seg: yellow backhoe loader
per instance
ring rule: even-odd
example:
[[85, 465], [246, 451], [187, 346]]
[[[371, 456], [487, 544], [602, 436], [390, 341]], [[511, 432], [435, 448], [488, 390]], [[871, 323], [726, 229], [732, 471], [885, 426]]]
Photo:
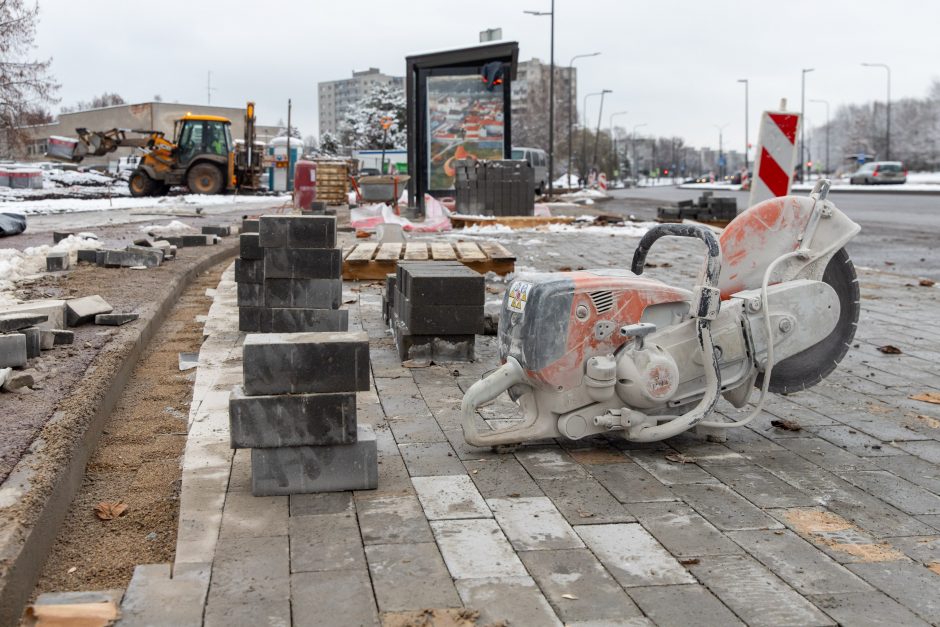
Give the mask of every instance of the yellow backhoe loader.
[[90, 131], [84, 128], [75, 129], [79, 139], [68, 159], [78, 163], [86, 156], [101, 156], [123, 147], [135, 147], [143, 149], [145, 153], [129, 180], [130, 193], [134, 197], [164, 195], [172, 185], [185, 185], [195, 194], [217, 194], [240, 189], [253, 190], [259, 188], [263, 154], [255, 143], [255, 126], [254, 103], [249, 102], [246, 110], [245, 123], [245, 141], [236, 146], [232, 138], [230, 120], [221, 116], [187, 114], [176, 120], [172, 141], [166, 138], [164, 132], [150, 130], [112, 129], [105, 131]]

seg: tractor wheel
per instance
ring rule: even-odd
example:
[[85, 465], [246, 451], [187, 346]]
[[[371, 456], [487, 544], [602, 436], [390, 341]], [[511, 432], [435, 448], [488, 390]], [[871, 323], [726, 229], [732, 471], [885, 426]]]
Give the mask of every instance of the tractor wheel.
[[194, 166], [189, 172], [187, 178], [187, 184], [191, 192], [197, 194], [218, 194], [223, 190], [224, 186], [223, 176], [221, 170], [216, 166], [209, 163], [201, 163]]
[[154, 182], [147, 173], [142, 170], [135, 170], [130, 177], [129, 182], [129, 189], [132, 197], [141, 197], [153, 195], [154, 186]]

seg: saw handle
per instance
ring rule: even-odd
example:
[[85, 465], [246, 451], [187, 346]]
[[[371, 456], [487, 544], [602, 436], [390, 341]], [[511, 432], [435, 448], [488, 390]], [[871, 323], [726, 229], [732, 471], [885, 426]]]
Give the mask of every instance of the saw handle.
[[718, 280], [721, 263], [721, 251], [719, 243], [713, 232], [708, 228], [694, 225], [682, 224], [661, 224], [648, 230], [641, 239], [634, 254], [631, 269], [634, 274], [641, 275], [644, 269], [647, 256], [653, 244], [662, 237], [669, 236], [697, 238], [701, 240], [706, 244], [708, 251], [705, 268], [704, 287], [716, 287]]

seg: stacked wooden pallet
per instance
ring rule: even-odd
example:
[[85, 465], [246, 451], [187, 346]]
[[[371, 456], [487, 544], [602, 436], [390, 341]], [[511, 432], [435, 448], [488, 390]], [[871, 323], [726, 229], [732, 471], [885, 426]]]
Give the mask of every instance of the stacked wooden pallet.
[[316, 200], [325, 202], [329, 205], [344, 205], [348, 203], [349, 181], [349, 165], [345, 160], [329, 159], [316, 159]]
[[514, 271], [515, 256], [501, 244], [494, 242], [416, 242], [380, 244], [373, 242], [359, 244], [344, 250], [343, 278], [347, 280], [374, 280], [385, 279], [388, 274], [394, 273], [400, 260], [416, 261], [425, 260], [459, 261], [465, 265], [481, 273], [494, 272], [500, 275], [504, 275]]

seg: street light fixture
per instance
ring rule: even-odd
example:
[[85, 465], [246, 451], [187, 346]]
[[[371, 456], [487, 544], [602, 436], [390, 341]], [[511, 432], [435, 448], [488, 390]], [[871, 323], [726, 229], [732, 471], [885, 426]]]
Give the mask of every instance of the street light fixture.
[[633, 160], [631, 169], [634, 182], [638, 180], [637, 160], [636, 141], [636, 133], [637, 129], [643, 127], [647, 126], [647, 123], [641, 123], [633, 126], [632, 133], [631, 132], [632, 138]]
[[613, 166], [619, 177], [619, 159], [617, 154], [615, 133], [613, 123], [614, 118], [618, 116], [625, 115], [629, 113], [628, 111], [619, 111], [621, 112], [612, 113], [609, 118], [613, 158]]
[[[583, 100], [584, 103], [582, 111], [582, 116], [583, 120], [582, 127], [581, 157], [585, 169], [587, 168], [586, 155], [586, 140], [587, 118], [587, 101], [590, 97], [597, 96], [602, 96], [607, 93], [610, 93], [611, 90], [604, 89], [602, 91], [586, 94]], [[582, 178], [586, 179], [585, 173], [581, 170], [580, 174]]]
[[730, 124], [721, 125], [716, 124], [712, 125], [719, 131], [719, 155], [718, 162], [719, 176], [719, 180], [723, 180], [724, 176], [723, 151], [723, 130]]
[[548, 152], [549, 160], [549, 168], [548, 195], [550, 199], [553, 192], [553, 187], [554, 173], [553, 169], [554, 163], [554, 112], [555, 100], [554, 96], [555, 92], [554, 87], [555, 78], [554, 61], [554, 34], [555, 14], [554, 10], [555, 0], [551, 0], [551, 10], [547, 12], [529, 11], [524, 11], [525, 14], [537, 16], [550, 16], [550, 65], [549, 114], [549, 148]]
[[737, 83], [743, 83], [745, 88], [745, 149], [744, 153], [745, 171], [749, 171], [749, 163], [748, 159], [749, 141], [748, 135], [749, 125], [749, 79], [738, 79]]
[[805, 80], [806, 74], [814, 71], [814, 68], [802, 69], [801, 82], [801, 106], [800, 129], [800, 144], [799, 159], [800, 157], [799, 170], [801, 184], [804, 180], [804, 176], [805, 156], [804, 152], [805, 148], [804, 136], [805, 128]]
[[574, 82], [572, 79], [574, 61], [580, 58], [585, 58], [597, 56], [601, 54], [599, 51], [593, 53], [581, 54], [573, 56], [569, 64], [568, 82], [569, 88], [568, 103], [568, 156], [567, 175], [568, 187], [570, 187], [572, 168], [572, 143], [573, 145], [572, 131], [573, 125], [572, 118], [574, 99]]
[[825, 105], [826, 109], [826, 152], [825, 169], [827, 174], [831, 174], [829, 156], [830, 158], [830, 105], [828, 101], [823, 99], [811, 99], [810, 103], [820, 103]]
[[879, 63], [862, 63], [861, 65], [865, 67], [880, 67], [885, 69], [887, 73], [886, 127], [886, 141], [885, 160], [890, 160], [890, 140], [891, 118], [890, 112], [891, 108], [891, 98], [890, 94], [891, 78], [891, 73], [890, 68], [887, 64]]

